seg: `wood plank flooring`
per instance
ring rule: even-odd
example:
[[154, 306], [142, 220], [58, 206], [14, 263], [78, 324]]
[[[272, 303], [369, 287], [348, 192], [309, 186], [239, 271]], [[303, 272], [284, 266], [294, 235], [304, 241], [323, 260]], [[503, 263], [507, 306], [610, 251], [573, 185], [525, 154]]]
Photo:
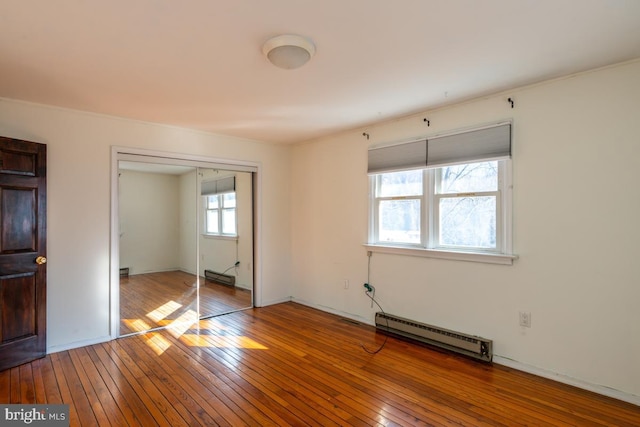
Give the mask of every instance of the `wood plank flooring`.
[[[147, 330], [161, 326], [165, 326], [175, 320], [187, 317], [195, 321], [196, 305], [196, 276], [180, 271], [163, 272], [142, 274], [120, 278], [120, 335], [124, 335], [142, 330]], [[250, 290], [218, 284], [200, 277], [200, 309], [201, 317], [216, 315], [244, 308], [251, 307], [252, 303]]]
[[44, 358], [0, 373], [0, 403], [69, 403], [72, 426], [216, 426], [299, 426], [370, 425], [403, 426], [437, 425], [490, 426], [550, 425], [555, 426], [640, 426], [640, 407], [500, 366], [485, 364], [390, 337], [382, 351], [374, 355], [364, 352], [361, 343], [373, 350], [385, 337], [371, 328], [292, 302], [268, 307], [246, 310], [203, 321], [185, 331], [169, 330], [127, 337], [107, 343], [51, 354]]

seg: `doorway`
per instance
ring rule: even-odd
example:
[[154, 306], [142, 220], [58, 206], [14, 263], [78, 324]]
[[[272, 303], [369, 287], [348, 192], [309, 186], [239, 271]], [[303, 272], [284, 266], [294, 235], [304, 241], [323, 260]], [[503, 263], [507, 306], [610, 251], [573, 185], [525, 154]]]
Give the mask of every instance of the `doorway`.
[[118, 337], [168, 327], [188, 327], [198, 320], [253, 307], [255, 294], [255, 229], [258, 165], [223, 160], [114, 148], [112, 166], [112, 236], [112, 337]]

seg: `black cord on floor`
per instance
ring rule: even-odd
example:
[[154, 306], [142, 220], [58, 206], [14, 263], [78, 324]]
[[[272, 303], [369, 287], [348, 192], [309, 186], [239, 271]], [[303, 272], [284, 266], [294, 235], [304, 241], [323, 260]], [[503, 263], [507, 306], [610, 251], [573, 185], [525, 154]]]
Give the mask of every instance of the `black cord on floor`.
[[[382, 344], [375, 350], [370, 350], [361, 342], [360, 345], [364, 351], [370, 354], [376, 354], [382, 350], [386, 344], [388, 339], [388, 335], [385, 335], [385, 338]], [[364, 292], [380, 310], [384, 317], [386, 321], [387, 331], [389, 330], [389, 324], [388, 319], [384, 311], [380, 305], [370, 293], [368, 290]]]
[[[367, 255], [368, 256], [367, 275], [367, 283], [363, 286], [365, 286], [365, 295], [372, 300], [372, 308], [374, 303], [378, 307], [385, 318], [388, 333], [389, 329], [389, 322], [384, 311], [380, 305], [375, 299], [375, 288], [369, 284], [370, 280], [371, 258], [372, 253], [369, 251]], [[388, 335], [385, 335], [385, 338], [382, 344], [375, 350], [371, 350], [367, 349], [365, 345], [361, 342], [360, 345], [364, 351], [370, 354], [376, 354], [382, 350], [386, 344], [388, 339]]]

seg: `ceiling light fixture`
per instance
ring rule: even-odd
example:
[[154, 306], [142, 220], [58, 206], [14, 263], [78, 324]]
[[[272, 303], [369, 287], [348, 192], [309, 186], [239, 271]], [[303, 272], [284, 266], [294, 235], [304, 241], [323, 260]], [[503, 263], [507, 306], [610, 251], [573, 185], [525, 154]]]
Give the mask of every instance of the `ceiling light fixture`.
[[261, 50], [271, 63], [279, 68], [288, 69], [295, 69], [301, 67], [311, 59], [315, 53], [315, 46], [310, 39], [297, 35], [288, 34], [274, 37], [266, 41]]

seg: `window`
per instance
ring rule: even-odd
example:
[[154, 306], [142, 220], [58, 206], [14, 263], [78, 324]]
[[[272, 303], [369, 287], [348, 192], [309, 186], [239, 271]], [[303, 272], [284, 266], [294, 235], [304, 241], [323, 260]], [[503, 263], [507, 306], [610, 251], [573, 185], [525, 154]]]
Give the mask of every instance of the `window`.
[[201, 193], [203, 197], [203, 204], [205, 209], [204, 222], [205, 235], [222, 236], [237, 236], [236, 196], [235, 187], [235, 177], [231, 176], [215, 180], [202, 182]]
[[498, 161], [465, 164], [445, 167], [436, 169], [433, 173], [435, 177], [435, 187], [433, 203], [434, 212], [433, 216], [434, 228], [434, 247], [462, 248], [501, 251], [498, 221], [498, 215], [501, 211], [499, 183], [502, 177]]
[[420, 244], [421, 240], [423, 195], [423, 171], [409, 171], [375, 175], [376, 200], [375, 217], [377, 242]]
[[206, 205], [205, 226], [206, 234], [215, 235], [229, 235], [233, 236], [237, 235], [236, 226], [236, 192], [206, 196]]
[[[502, 125], [451, 136], [370, 150], [369, 165], [371, 188], [370, 229], [369, 245], [419, 249], [427, 251], [497, 255], [511, 255], [510, 228], [511, 218], [510, 125]], [[416, 162], [416, 157], [424, 156], [423, 160]]]

